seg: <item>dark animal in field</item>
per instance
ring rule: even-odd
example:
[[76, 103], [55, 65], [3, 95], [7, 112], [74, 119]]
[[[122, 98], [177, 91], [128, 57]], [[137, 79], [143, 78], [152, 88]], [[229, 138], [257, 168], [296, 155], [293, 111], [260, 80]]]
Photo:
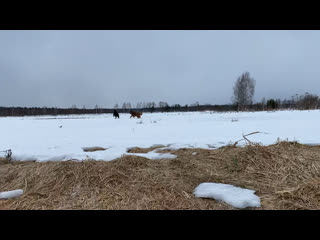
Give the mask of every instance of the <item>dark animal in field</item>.
[[141, 115], [144, 113], [140, 112], [130, 111], [131, 116], [129, 117], [132, 118], [132, 117], [135, 118], [133, 117], [141, 118]]
[[115, 118], [119, 118], [119, 114], [116, 109], [115, 111], [114, 109], [113, 115]]

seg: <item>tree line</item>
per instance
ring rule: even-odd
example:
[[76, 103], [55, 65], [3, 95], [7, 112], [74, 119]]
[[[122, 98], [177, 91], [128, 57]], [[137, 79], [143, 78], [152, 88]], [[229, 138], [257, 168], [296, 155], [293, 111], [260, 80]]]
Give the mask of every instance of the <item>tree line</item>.
[[253, 103], [253, 99], [255, 92], [256, 81], [251, 77], [249, 72], [245, 72], [236, 80], [233, 88], [232, 103], [223, 105], [200, 104], [196, 102], [192, 104], [183, 106], [179, 104], [170, 105], [164, 101], [160, 101], [159, 103], [151, 102], [139, 102], [134, 106], [128, 102], [124, 102], [121, 107], [117, 104], [112, 108], [103, 108], [96, 105], [93, 109], [88, 109], [84, 106], [80, 108], [73, 104], [70, 108], [44, 107], [0, 107], [0, 116], [22, 116], [45, 115], [58, 115], [81, 114], [90, 114], [113, 113], [114, 108], [120, 113], [129, 113], [130, 110], [145, 112], [179, 112], [202, 111], [215, 111], [219, 112], [232, 111], [259, 111], [282, 110], [303, 110], [320, 109], [320, 97], [316, 95], [306, 92], [305, 94], [301, 95], [296, 94], [289, 99], [267, 99], [263, 98], [260, 102]]
[[[5, 116], [26, 116], [49, 115], [68, 115], [93, 114], [97, 114], [108, 113], [112, 114], [115, 108], [96, 108], [92, 109], [74, 108], [54, 108], [40, 107], [42, 108], [36, 107], [31, 108], [25, 107], [0, 107], [0, 116], [4, 117]], [[232, 105], [208, 105], [188, 106], [189, 105], [182, 106], [178, 105], [180, 104], [176, 104], [171, 106], [167, 105], [162, 107], [140, 108], [124, 108], [116, 109], [120, 113], [128, 113], [132, 110], [140, 112], [151, 112], [149, 113], [158, 112], [179, 112], [202, 111], [210, 110], [215, 111], [236, 111], [235, 107]]]
[[[214, 105], [208, 104], [200, 105], [186, 105], [182, 106], [179, 104], [169, 105], [169, 104], [153, 107], [148, 106], [137, 108], [130, 108], [127, 106], [124, 108], [119, 108], [116, 110], [120, 113], [129, 113], [130, 110], [153, 113], [154, 112], [184, 112], [207, 111], [215, 111], [219, 112], [234, 111], [261, 111], [284, 110], [301, 110], [320, 109], [320, 99], [318, 96], [306, 93], [304, 95], [296, 96], [292, 99], [288, 100], [273, 99], [263, 100], [261, 102], [248, 104], [239, 106], [237, 103], [221, 105]], [[96, 107], [92, 109], [80, 108], [62, 108], [34, 107], [30, 108], [26, 107], [0, 107], [0, 116], [26, 116], [47, 115], [51, 115], [92, 114], [113, 113], [114, 108], [104, 108]]]

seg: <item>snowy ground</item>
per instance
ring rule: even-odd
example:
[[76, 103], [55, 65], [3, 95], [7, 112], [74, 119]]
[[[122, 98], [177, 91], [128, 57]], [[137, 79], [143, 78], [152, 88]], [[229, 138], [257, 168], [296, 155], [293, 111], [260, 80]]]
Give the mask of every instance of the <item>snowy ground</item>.
[[[0, 118], [0, 151], [12, 149], [12, 159], [23, 161], [31, 160], [44, 161], [57, 161], [73, 159], [82, 160], [89, 158], [109, 161], [117, 158], [126, 153], [129, 148], [136, 147], [146, 148], [158, 144], [164, 145], [173, 148], [189, 147], [200, 148], [216, 148], [241, 139], [243, 134], [259, 131], [267, 134], [256, 134], [248, 137], [251, 141], [258, 142], [266, 145], [275, 143], [279, 137], [282, 140], [296, 140], [301, 143], [312, 144], [320, 144], [319, 110], [312, 111], [296, 111], [221, 113], [208, 112], [180, 113], [144, 113], [141, 119], [130, 119], [130, 114], [120, 114], [120, 119], [114, 119], [111, 114], [54, 116], [30, 117], [8, 117]], [[145, 154], [135, 154], [155, 159], [163, 157], [174, 157], [174, 155], [161, 155], [155, 151]], [[104, 151], [86, 152], [82, 150], [87, 147], [99, 147], [108, 148]]]

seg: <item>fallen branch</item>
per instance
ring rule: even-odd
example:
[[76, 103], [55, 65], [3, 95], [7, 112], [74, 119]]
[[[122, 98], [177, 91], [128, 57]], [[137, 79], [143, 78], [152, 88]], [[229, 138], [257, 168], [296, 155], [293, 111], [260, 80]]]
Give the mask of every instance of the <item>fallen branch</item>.
[[250, 144], [254, 144], [246, 137], [254, 134], [262, 133], [265, 134], [269, 134], [267, 133], [256, 131], [257, 132], [253, 132], [245, 135], [241, 135], [243, 136], [243, 138], [237, 141], [233, 144], [233, 147], [237, 147], [236, 146], [239, 142], [244, 140], [250, 143]]

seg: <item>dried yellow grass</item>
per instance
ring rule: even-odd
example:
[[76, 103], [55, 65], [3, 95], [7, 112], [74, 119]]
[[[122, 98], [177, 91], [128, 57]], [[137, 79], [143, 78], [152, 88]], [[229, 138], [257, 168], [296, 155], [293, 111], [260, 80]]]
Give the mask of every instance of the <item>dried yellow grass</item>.
[[164, 145], [159, 145], [154, 147], [148, 148], [143, 148], [137, 147], [131, 148], [126, 152], [131, 153], [147, 153], [156, 149], [164, 147]]
[[107, 148], [99, 147], [84, 147], [83, 150], [85, 152], [92, 152], [99, 151], [103, 151], [107, 150]]
[[7, 164], [9, 163], [9, 160], [6, 158], [4, 158], [0, 157], [0, 165]]
[[[5, 200], [0, 200], [0, 209], [138, 209], [236, 209], [226, 204], [210, 199], [196, 198], [192, 192], [201, 182], [210, 182], [223, 183], [256, 190], [256, 194], [261, 198], [261, 208], [249, 208], [253, 210], [266, 209], [288, 209], [292, 210], [301, 209], [320, 209], [320, 147], [302, 145], [295, 142], [281, 142], [268, 146], [261, 146], [254, 143], [241, 148], [232, 146], [214, 150], [192, 149], [169, 150], [178, 157], [171, 159], [151, 160], [136, 156], [125, 156], [110, 162], [98, 161], [92, 161], [76, 162], [72, 161], [39, 163], [35, 162], [15, 163], [0, 165], [0, 191], [7, 191], [17, 189], [24, 189], [24, 193], [20, 198]], [[194, 151], [197, 155], [191, 155]]]

